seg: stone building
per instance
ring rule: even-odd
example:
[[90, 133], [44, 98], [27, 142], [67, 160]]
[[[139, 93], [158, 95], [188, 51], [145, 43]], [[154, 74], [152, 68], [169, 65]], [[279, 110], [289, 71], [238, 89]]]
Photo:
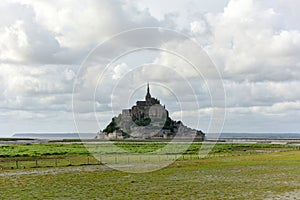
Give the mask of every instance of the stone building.
[[161, 105], [159, 100], [155, 98], [151, 97], [149, 85], [148, 83], [147, 88], [147, 93], [145, 97], [145, 101], [137, 101], [135, 107], [134, 105], [131, 109], [125, 110], [122, 111], [122, 115], [123, 113], [127, 116], [125, 117], [131, 117], [133, 121], [140, 120], [147, 118], [155, 119], [156, 118], [166, 118], [168, 115], [168, 113], [164, 106]]

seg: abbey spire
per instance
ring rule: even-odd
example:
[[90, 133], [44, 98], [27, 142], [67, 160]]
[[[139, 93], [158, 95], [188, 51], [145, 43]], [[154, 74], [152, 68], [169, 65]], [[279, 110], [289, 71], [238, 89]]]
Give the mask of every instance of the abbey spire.
[[147, 93], [145, 98], [146, 102], [150, 102], [151, 101], [151, 97], [150, 90], [149, 83], [147, 83]]

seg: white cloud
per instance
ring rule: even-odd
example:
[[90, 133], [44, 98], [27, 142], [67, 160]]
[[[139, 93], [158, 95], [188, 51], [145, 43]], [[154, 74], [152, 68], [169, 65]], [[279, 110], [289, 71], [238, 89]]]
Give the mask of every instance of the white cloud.
[[238, 80], [242, 80], [246, 79], [250, 81], [273, 80], [284, 80], [297, 79], [300, 77], [299, 70], [294, 67], [300, 62], [300, 59], [297, 53], [300, 49], [300, 34], [299, 30], [287, 29], [284, 26], [277, 23], [279, 16], [284, 17], [271, 8], [265, 8], [259, 1], [249, 0], [244, 1], [238, 0], [233, 0], [228, 4], [223, 13], [216, 16], [211, 27], [213, 27], [212, 31], [214, 38], [213, 44], [207, 48], [209, 54], [222, 70], [225, 77]]
[[24, 58], [22, 54], [18, 52], [15, 52], [16, 49], [23, 49], [23, 52], [27, 50], [28, 43], [27, 36], [22, 28], [23, 22], [21, 21], [16, 21], [16, 23], [9, 27], [7, 27], [3, 28], [0, 35], [1, 41], [0, 47], [1, 49], [0, 59], [3, 60], [9, 60], [20, 61], [24, 60]]
[[123, 75], [124, 76], [128, 69], [128, 67], [126, 63], [123, 63], [119, 64], [113, 69], [114, 73], [112, 77], [112, 78], [116, 80], [116, 79], [120, 79]]
[[0, 15], [1, 19], [0, 26], [0, 58], [1, 62], [5, 62], [42, 63], [54, 63], [55, 52], [56, 53], [60, 51], [59, 45], [52, 32], [42, 27], [35, 19], [35, 13], [31, 7], [15, 3], [1, 3], [0, 8]]
[[[31, 96], [43, 94], [49, 94], [72, 93], [72, 83], [74, 76], [74, 67], [70, 66], [57, 66], [53, 65], [37, 66], [15, 65], [1, 64], [0, 76], [2, 77], [2, 81], [1, 86], [5, 91], [3, 92], [9, 96], [15, 96], [20, 95]], [[63, 72], [61, 77], [61, 71]]]
[[59, 42], [62, 47], [73, 48], [90, 48], [101, 42], [111, 36], [125, 30], [142, 26], [155, 26], [159, 25], [158, 21], [150, 15], [147, 10], [138, 10], [130, 1], [121, 1], [119, 0], [115, 1], [99, 0], [101, 1], [89, 0], [84, 2], [62, 1], [57, 2], [47, 1], [48, 2], [42, 1], [26, 0], [19, 2], [32, 6], [36, 14], [36, 19], [38, 23], [42, 24], [45, 28], [54, 32], [55, 33], [55, 37]]
[[245, 114], [262, 115], [271, 116], [280, 115], [284, 117], [290, 117], [288, 116], [291, 112], [298, 111], [300, 108], [300, 102], [298, 101], [294, 102], [282, 102], [276, 103], [272, 105], [268, 106], [260, 106], [240, 107], [236, 107], [228, 108], [228, 113], [231, 113], [236, 114], [234, 113]]
[[282, 82], [272, 82], [268, 81], [262, 82], [239, 82], [225, 81], [225, 88], [227, 96], [227, 106], [232, 107], [236, 106], [240, 107], [259, 106], [269, 106], [273, 104], [288, 101], [294, 101], [300, 99], [299, 88], [300, 81]]
[[11, 64], [0, 64], [0, 71], [1, 83], [0, 88], [1, 94], [0, 108], [6, 110], [22, 110], [33, 111], [33, 116], [35, 111], [44, 111], [46, 112], [52, 110], [71, 111], [71, 103], [72, 86], [74, 78], [75, 68], [71, 66], [55, 66], [53, 65], [37, 66], [13, 65]]
[[192, 33], [195, 34], [202, 34], [206, 32], [208, 30], [206, 21], [204, 20], [197, 20], [199, 21], [194, 21], [190, 23], [190, 28]]
[[[282, 131], [286, 125], [293, 131], [300, 130], [296, 120], [300, 118], [299, 107], [300, 50], [299, 2], [295, 0], [260, 1], [256, 0], [232, 0], [224, 7], [228, 0], [203, 2], [198, 1], [184, 2], [174, 1], [171, 6], [166, 0], [158, 3], [151, 1], [126, 1], [90, 0], [83, 2], [74, 2], [70, 0], [56, 1], [15, 0], [0, 2], [0, 102], [1, 118], [11, 124], [17, 119], [23, 127], [31, 129], [25, 122], [33, 121], [27, 124], [49, 130], [46, 120], [49, 116], [54, 124], [55, 118], [71, 120], [71, 96], [74, 80], [80, 85], [79, 102], [79, 118], [87, 123], [93, 119], [94, 99], [90, 94], [95, 94], [97, 111], [104, 113], [101, 124], [113, 117], [108, 113], [110, 106], [125, 101], [121, 105], [127, 107], [130, 100], [127, 92], [137, 90], [134, 97], [144, 98], [142, 86], [148, 81], [162, 85], [153, 85], [153, 92], [173, 111], [172, 116], [179, 116], [179, 107], [174, 102], [174, 94], [180, 97], [185, 109], [182, 112], [191, 125], [195, 123], [192, 118], [200, 114], [204, 121], [204, 127], [208, 127], [210, 114], [216, 105], [212, 105], [209, 92], [221, 93], [219, 87], [209, 88], [203, 80], [216, 77], [208, 64], [203, 62], [205, 54], [199, 54], [197, 49], [192, 48], [189, 42], [181, 40], [175, 41], [165, 35], [161, 38], [155, 38], [151, 32], [127, 36], [106, 47], [83, 73], [82, 79], [76, 79], [77, 68], [92, 47], [115, 34], [133, 28], [159, 26], [179, 30], [189, 35], [203, 46], [222, 74], [227, 95], [228, 118], [225, 130], [244, 130], [255, 131], [272, 129], [273, 119], [277, 128]], [[105, 77], [99, 82], [100, 70], [115, 54], [117, 48], [127, 49], [128, 44], [149, 46], [161, 44], [161, 48], [166, 48], [184, 54], [200, 67], [203, 78], [182, 58], [166, 52], [135, 52], [126, 58], [118, 60], [108, 71]], [[150, 66], [135, 69], [136, 66], [151, 62], [165, 66], [170, 68]], [[195, 94], [184, 84], [185, 77], [195, 89]], [[199, 109], [191, 113], [195, 97], [198, 101]], [[59, 130], [68, 129], [67, 126], [56, 125]], [[117, 81], [117, 88], [113, 92], [113, 81]], [[112, 94], [118, 101], [110, 102]], [[65, 123], [74, 129], [69, 120]], [[38, 120], [44, 121], [44, 125], [39, 125]], [[20, 114], [24, 116], [22, 120], [16, 116]], [[0, 126], [0, 130], [9, 129]], [[255, 129], [252, 124], [258, 124]], [[94, 127], [90, 123], [88, 127]], [[98, 84], [99, 88], [94, 87]]]

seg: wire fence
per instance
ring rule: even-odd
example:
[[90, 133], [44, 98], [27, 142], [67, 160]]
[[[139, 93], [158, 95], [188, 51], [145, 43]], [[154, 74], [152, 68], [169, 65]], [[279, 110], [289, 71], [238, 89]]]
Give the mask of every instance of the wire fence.
[[59, 158], [26, 158], [8, 159], [4, 159], [0, 160], [0, 170], [7, 170], [22, 169], [35, 168], [58, 167], [76, 166], [89, 165], [114, 164], [125, 164], [146, 163], [157, 163], [165, 161], [185, 160], [190, 159], [196, 159], [200, 158], [196, 155], [148, 155], [140, 154], [142, 155], [136, 154], [138, 155], [130, 154], [131, 155], [123, 154], [100, 154], [98, 155], [94, 155], [74, 156]]
[[[203, 158], [196, 154], [97, 154], [91, 155], [83, 155], [60, 157], [55, 157], [33, 158], [4, 158], [0, 159], [0, 170], [8, 170], [23, 169], [36, 168], [59, 167], [75, 166], [90, 165], [115, 164], [139, 164], [143, 163], [148, 164], [160, 163], [165, 161], [188, 160], [194, 160]], [[225, 153], [227, 152], [214, 153], [206, 155], [205, 158], [215, 158], [237, 156], [248, 155], [262, 153], [267, 153], [262, 151], [261, 152], [255, 151], [248, 151], [246, 152], [235, 152]], [[281, 149], [280, 152], [293, 151], [297, 149]]]

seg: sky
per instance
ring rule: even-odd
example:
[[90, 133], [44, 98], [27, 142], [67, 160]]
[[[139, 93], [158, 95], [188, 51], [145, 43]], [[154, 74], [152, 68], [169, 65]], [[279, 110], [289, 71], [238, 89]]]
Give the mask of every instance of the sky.
[[146, 0], [94, 0], [80, 1], [62, 0], [58, 1], [12, 0], [2, 0], [0, 4], [0, 137], [8, 137], [15, 133], [26, 132], [96, 132], [101, 129], [124, 108], [129, 108], [138, 100], [142, 100], [146, 93], [146, 85], [149, 81], [152, 96], [157, 97], [165, 105], [173, 119], [182, 121], [189, 126], [208, 132], [219, 130], [224, 132], [267, 133], [300, 133], [300, 0], [213, 0], [209, 1], [189, 0], [160, 1]]

